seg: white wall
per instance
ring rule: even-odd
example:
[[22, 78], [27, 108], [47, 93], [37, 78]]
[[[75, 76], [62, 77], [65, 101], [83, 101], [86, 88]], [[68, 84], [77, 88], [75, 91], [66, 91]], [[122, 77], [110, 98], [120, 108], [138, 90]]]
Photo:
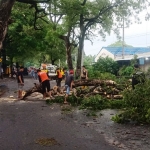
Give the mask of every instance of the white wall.
[[97, 62], [100, 57], [106, 58], [107, 57], [112, 58], [114, 61], [114, 55], [105, 49], [103, 47], [95, 58], [95, 62]]

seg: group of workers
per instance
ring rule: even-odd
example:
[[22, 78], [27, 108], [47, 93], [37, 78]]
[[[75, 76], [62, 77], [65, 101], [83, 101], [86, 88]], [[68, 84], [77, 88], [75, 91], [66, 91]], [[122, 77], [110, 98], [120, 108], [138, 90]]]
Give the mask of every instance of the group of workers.
[[[67, 98], [74, 83], [74, 71], [72, 69], [68, 71], [64, 70], [63, 70], [60, 68], [59, 67], [56, 71], [57, 76], [56, 80], [58, 88], [59, 87], [61, 87], [61, 82], [64, 76], [65, 80], [65, 84], [66, 92], [64, 100], [64, 103], [67, 103]], [[46, 95], [48, 92], [50, 99], [54, 99], [53, 98], [51, 94], [50, 85], [50, 79], [48, 75], [48, 71], [44, 66], [43, 69], [40, 70], [40, 69], [37, 70], [38, 78], [41, 85], [42, 86], [43, 98], [44, 100], [46, 97]], [[135, 89], [135, 85], [139, 84], [140, 83], [144, 83], [145, 79], [145, 77], [144, 73], [139, 70], [139, 67], [136, 63], [134, 66], [134, 72], [132, 76], [132, 88]], [[22, 99], [22, 92], [24, 84], [23, 72], [24, 68], [22, 67], [20, 67], [19, 71], [17, 73], [18, 88], [18, 98], [21, 99]], [[86, 66], [82, 66], [81, 74], [80, 79], [83, 80], [88, 79], [88, 72], [85, 67]]]
[[[64, 100], [64, 103], [68, 103], [67, 100], [67, 98], [74, 83], [74, 71], [72, 69], [68, 71], [64, 69], [64, 70], [60, 68], [59, 67], [56, 71], [57, 76], [56, 78], [56, 82], [58, 87], [61, 87], [61, 82], [64, 77], [65, 81], [65, 84], [66, 92]], [[45, 100], [48, 93], [50, 99], [53, 99], [53, 97], [51, 93], [50, 80], [49, 76], [48, 75], [48, 71], [44, 65], [43, 69], [38, 69], [37, 72], [38, 78], [40, 83], [42, 87], [43, 96], [43, 100], [44, 98]], [[18, 88], [18, 98], [21, 99], [22, 99], [22, 94], [24, 83], [23, 72], [24, 68], [22, 67], [21, 66], [17, 74]], [[86, 69], [85, 70], [85, 66], [82, 67], [81, 75], [81, 79], [87, 79], [87, 75], [88, 73]]]

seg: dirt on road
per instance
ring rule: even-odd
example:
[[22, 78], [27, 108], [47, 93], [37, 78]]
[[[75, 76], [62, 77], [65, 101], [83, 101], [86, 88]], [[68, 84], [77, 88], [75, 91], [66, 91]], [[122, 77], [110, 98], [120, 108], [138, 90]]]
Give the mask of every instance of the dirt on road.
[[[80, 110], [76, 107], [68, 106], [60, 104], [47, 105], [42, 99], [42, 95], [37, 93], [33, 94], [24, 101], [17, 101], [17, 85], [16, 80], [9, 79], [5, 79], [0, 81], [0, 88], [4, 89], [0, 91], [6, 91], [0, 98], [0, 134], [0, 143], [2, 143], [0, 147], [1, 150], [8, 150], [6, 149], [19, 150], [29, 149], [42, 150], [49, 149], [49, 145], [48, 147], [39, 143], [46, 143], [46, 139], [50, 145], [53, 140], [55, 144], [50, 148], [52, 149], [61, 150], [65, 149], [67, 150], [78, 149], [82, 150], [86, 149], [91, 150], [111, 150], [115, 149], [122, 150], [150, 150], [150, 127], [145, 125], [124, 124], [120, 124], [114, 123], [110, 118], [118, 112], [118, 110], [105, 110], [97, 112], [97, 116], [89, 117], [87, 115], [89, 112], [86, 110]], [[33, 83], [38, 83], [38, 81], [30, 78], [25, 78], [25, 84], [24, 89], [27, 89], [33, 86]], [[69, 107], [70, 111], [63, 111], [65, 107]], [[56, 85], [55, 81], [51, 81], [51, 86]]]

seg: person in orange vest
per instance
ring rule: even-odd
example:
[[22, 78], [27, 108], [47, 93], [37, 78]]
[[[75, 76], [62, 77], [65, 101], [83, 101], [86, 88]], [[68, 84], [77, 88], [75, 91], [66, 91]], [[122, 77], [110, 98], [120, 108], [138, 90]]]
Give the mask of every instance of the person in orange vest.
[[47, 98], [46, 97], [46, 92], [47, 94], [48, 92], [50, 99], [53, 98], [51, 94], [50, 87], [50, 82], [49, 77], [48, 77], [46, 72], [39, 70], [37, 70], [39, 79], [39, 81], [42, 85], [43, 99]]
[[63, 76], [62, 72], [60, 68], [58, 68], [56, 72], [57, 76], [57, 86], [60, 87], [61, 87], [61, 83]]
[[41, 70], [42, 72], [46, 72], [48, 76], [48, 70], [46, 69], [46, 65], [42, 65], [43, 70], [42, 68]]

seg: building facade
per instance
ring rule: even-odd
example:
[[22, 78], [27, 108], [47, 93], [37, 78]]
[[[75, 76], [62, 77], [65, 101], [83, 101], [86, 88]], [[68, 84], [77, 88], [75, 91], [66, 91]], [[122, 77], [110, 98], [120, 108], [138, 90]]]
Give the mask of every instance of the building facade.
[[97, 62], [100, 57], [106, 58], [107, 57], [111, 58], [115, 61], [120, 62], [118, 63], [126, 62], [126, 64], [130, 64], [129, 63], [131, 60], [132, 58], [133, 60], [136, 55], [140, 66], [143, 71], [147, 71], [150, 67], [150, 48], [148, 47], [123, 47], [125, 48], [121, 47], [102, 47], [102, 48], [99, 52], [95, 58], [95, 62]]

